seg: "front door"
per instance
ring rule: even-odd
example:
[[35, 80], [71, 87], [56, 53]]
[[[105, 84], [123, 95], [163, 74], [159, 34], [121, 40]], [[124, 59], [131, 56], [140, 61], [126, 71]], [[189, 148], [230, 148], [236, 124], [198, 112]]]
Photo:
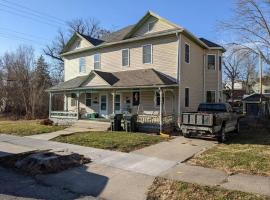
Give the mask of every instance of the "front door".
[[105, 118], [109, 117], [108, 116], [108, 98], [107, 94], [101, 94], [100, 97], [100, 113], [99, 111], [100, 116], [104, 117]]

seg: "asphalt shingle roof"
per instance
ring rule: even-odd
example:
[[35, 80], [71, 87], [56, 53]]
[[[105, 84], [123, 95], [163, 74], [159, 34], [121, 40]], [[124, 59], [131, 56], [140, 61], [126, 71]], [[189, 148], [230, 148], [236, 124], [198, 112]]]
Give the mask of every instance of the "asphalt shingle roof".
[[209, 47], [218, 47], [223, 48], [223, 47], [215, 43], [204, 38], [198, 38]]
[[111, 72], [113, 73], [93, 70], [89, 75], [85, 76], [80, 76], [65, 82], [61, 83], [60, 84], [49, 89], [49, 91], [63, 90], [67, 90], [79, 88], [83, 88], [83, 83], [85, 83], [91, 74], [95, 73], [108, 83], [110, 87], [122, 87], [120, 88], [126, 87], [151, 86], [155, 86], [172, 85], [177, 84], [175, 80], [174, 81], [172, 77], [169, 77], [166, 75], [153, 69], [141, 69], [137, 70], [132, 70], [116, 72]]

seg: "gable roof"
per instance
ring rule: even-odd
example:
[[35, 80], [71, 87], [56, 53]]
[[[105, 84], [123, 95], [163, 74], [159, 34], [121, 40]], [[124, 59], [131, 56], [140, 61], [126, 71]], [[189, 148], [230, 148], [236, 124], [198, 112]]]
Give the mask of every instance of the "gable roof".
[[[243, 102], [244, 101], [250, 102], [248, 101], [253, 102], [259, 102], [260, 100], [261, 95], [257, 93], [253, 93], [253, 94], [246, 96], [243, 98]], [[262, 95], [262, 101], [269, 101], [270, 99], [264, 95]]]
[[95, 88], [100, 88], [99, 86], [93, 87], [89, 87], [83, 86], [84, 84], [92, 74], [96, 74], [106, 82], [108, 83], [110, 88], [125, 88], [145, 86], [145, 87], [172, 86], [178, 83], [172, 78], [166, 75], [153, 69], [141, 69], [137, 70], [132, 70], [116, 72], [106, 72], [94, 70], [89, 73], [91, 74], [84, 76], [80, 76], [55, 86], [48, 89], [48, 91], [61, 91], [65, 90]]
[[[166, 35], [173, 34], [181, 32], [187, 36], [195, 42], [202, 47], [207, 49], [211, 48], [216, 49], [221, 49], [222, 51], [226, 51], [223, 47], [217, 44], [203, 38], [198, 38], [186, 29], [171, 22], [163, 18], [151, 11], [148, 11], [136, 24], [125, 27], [119, 30], [105, 35], [99, 39], [97, 39], [84, 35], [77, 33], [75, 33], [67, 44], [61, 52], [61, 56], [63, 56], [75, 53], [79, 53], [83, 51], [106, 47], [112, 45], [128, 42], [140, 40], [148, 38], [156, 37]], [[154, 17], [172, 26], [173, 28], [162, 31], [147, 34], [143, 36], [131, 37], [150, 17]], [[69, 52], [67, 52], [68, 48], [70, 47], [75, 40], [76, 35], [87, 40], [87, 41], [93, 45], [93, 46], [80, 49]]]
[[183, 28], [169, 21], [164, 18], [163, 18], [151, 11], [148, 11], [132, 28], [126, 35], [124, 39], [126, 39], [133, 35], [145, 22], [146, 21], [151, 17], [154, 17], [166, 23], [171, 25], [172, 26], [176, 29], [182, 30]]

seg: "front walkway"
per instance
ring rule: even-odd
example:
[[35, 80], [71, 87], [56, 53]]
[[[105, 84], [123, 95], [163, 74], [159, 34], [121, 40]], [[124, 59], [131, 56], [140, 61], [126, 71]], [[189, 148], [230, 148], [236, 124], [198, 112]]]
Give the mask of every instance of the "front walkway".
[[[31, 149], [48, 149], [72, 151], [86, 156], [91, 158], [93, 162], [84, 166], [64, 171], [60, 173], [35, 177], [40, 183], [58, 188], [64, 188], [70, 192], [78, 194], [97, 196], [107, 199], [128, 200], [138, 200], [146, 198], [147, 189], [151, 184], [155, 176], [160, 176], [177, 180], [206, 185], [215, 186], [247, 192], [251, 192], [270, 196], [270, 177], [265, 177], [236, 174], [237, 175], [229, 175], [222, 171], [218, 170], [194, 166], [190, 166], [180, 163], [189, 158], [191, 154], [187, 152], [186, 157], [182, 154], [178, 159], [177, 154], [181, 149], [177, 145], [182, 146], [188, 145], [184, 142], [189, 142], [190, 148], [198, 146], [199, 140], [176, 139], [169, 142], [161, 143], [151, 148], [159, 149], [159, 147], [168, 148], [163, 153], [162, 158], [158, 158], [151, 155], [149, 151], [151, 147], [130, 153], [125, 153], [67, 144], [30, 138], [7, 135], [0, 135], [0, 152], [8, 153], [8, 149], [16, 146], [20, 147], [23, 151]], [[170, 158], [166, 151], [174, 153], [175, 159]], [[204, 149], [196, 149], [201, 152]], [[144, 153], [148, 155], [141, 155]], [[172, 147], [177, 146], [177, 148]]]
[[26, 136], [27, 137], [35, 139], [46, 140], [50, 140], [57, 137], [61, 135], [69, 135], [75, 133], [81, 132], [98, 131], [107, 131], [110, 127], [110, 123], [108, 122], [95, 121], [85, 120], [78, 120], [78, 121], [74, 123], [71, 127], [66, 128], [66, 129], [54, 132], [41, 134]]

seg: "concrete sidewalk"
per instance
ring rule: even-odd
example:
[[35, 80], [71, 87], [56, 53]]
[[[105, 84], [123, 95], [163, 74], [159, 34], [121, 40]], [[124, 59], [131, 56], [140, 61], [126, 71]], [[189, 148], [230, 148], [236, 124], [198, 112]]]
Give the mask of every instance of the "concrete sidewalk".
[[[181, 160], [187, 160], [182, 153], [179, 159], [175, 154], [175, 159], [168, 160], [155, 157], [150, 155], [149, 146], [146, 151], [148, 155], [139, 154], [138, 151], [131, 153], [124, 153], [74, 145], [23, 137], [7, 135], [0, 135], [0, 143], [1, 151], [5, 153], [5, 144], [7, 149], [11, 149], [11, 154], [16, 146], [23, 151], [30, 149], [49, 149], [70, 151], [85, 155], [93, 160], [91, 164], [78, 168], [74, 168], [60, 173], [37, 177], [38, 181], [46, 185], [50, 185], [59, 188], [64, 188], [71, 192], [112, 199], [138, 200], [145, 199], [145, 195], [155, 176], [160, 176], [176, 180], [212, 186], [219, 186], [226, 189], [230, 189], [261, 194], [270, 196], [270, 177], [264, 177], [238, 174], [234, 175], [229, 175], [224, 172], [219, 170], [195, 166], [191, 166], [181, 163]], [[164, 149], [167, 145], [166, 151], [173, 151], [171, 142], [161, 144]], [[181, 145], [181, 139], [175, 139], [175, 145]], [[190, 157], [189, 151], [185, 157]], [[196, 141], [190, 140], [193, 145]], [[165, 152], [162, 156], [167, 155]], [[140, 152], [144, 152], [143, 148]]]
[[98, 131], [107, 131], [110, 126], [110, 124], [109, 122], [91, 121], [84, 120], [80, 120], [76, 122], [71, 126], [63, 130], [58, 131], [49, 133], [39, 134], [35, 135], [27, 136], [26, 137], [43, 140], [50, 140], [59, 136], [64, 135], [68, 135], [81, 132]]

